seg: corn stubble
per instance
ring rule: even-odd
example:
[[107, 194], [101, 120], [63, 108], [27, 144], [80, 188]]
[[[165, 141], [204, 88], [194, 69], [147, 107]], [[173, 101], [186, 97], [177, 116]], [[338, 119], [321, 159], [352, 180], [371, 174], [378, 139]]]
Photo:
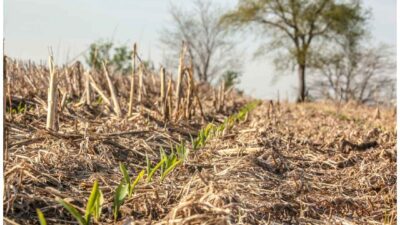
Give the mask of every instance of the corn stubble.
[[29, 62], [20, 62], [7, 58], [5, 71], [10, 88], [6, 94], [6, 109], [5, 122], [6, 136], [4, 178], [4, 220], [10, 223], [33, 224], [73, 223], [86, 224], [266, 224], [270, 223], [349, 224], [394, 224], [396, 220], [396, 131], [392, 109], [379, 109], [379, 117], [375, 116], [377, 110], [364, 106], [341, 105], [340, 110], [332, 103], [308, 103], [297, 105], [288, 103], [255, 101], [219, 84], [216, 88], [196, 82], [185, 44], [183, 43], [176, 82], [163, 67], [157, 71], [149, 71], [142, 64], [138, 50], [135, 43], [130, 76], [120, 76], [104, 63], [101, 70], [84, 71], [79, 62], [69, 66], [44, 66]]

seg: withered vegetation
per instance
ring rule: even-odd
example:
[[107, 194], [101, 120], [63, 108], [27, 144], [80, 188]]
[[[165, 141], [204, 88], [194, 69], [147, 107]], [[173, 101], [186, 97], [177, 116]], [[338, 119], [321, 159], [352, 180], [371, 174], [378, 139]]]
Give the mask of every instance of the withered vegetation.
[[[100, 224], [114, 224], [112, 204], [115, 190], [123, 178], [119, 168], [121, 162], [126, 166], [131, 177], [136, 177], [141, 170], [146, 168], [146, 155], [154, 166], [160, 159], [160, 146], [169, 154], [172, 145], [185, 142], [189, 152], [187, 160], [176, 168], [161, 182], [157, 171], [151, 182], [139, 181], [131, 198], [126, 199], [121, 207], [117, 224], [353, 224], [396, 224], [396, 126], [394, 109], [377, 109], [370, 107], [348, 104], [339, 106], [332, 103], [315, 103], [293, 104], [282, 102], [265, 101], [245, 116], [245, 120], [225, 128], [221, 134], [213, 137], [201, 148], [194, 150], [189, 143], [207, 123], [221, 124], [229, 116], [237, 112], [252, 99], [241, 96], [232, 89], [214, 95], [219, 90], [207, 85], [196, 83], [192, 78], [190, 65], [179, 70], [188, 75], [182, 77], [181, 95], [178, 99], [182, 104], [174, 111], [177, 103], [174, 94], [177, 89], [176, 84], [167, 71], [162, 86], [159, 71], [145, 71], [141, 66], [138, 73], [143, 73], [142, 81], [135, 80], [135, 84], [141, 83], [141, 99], [130, 101], [130, 96], [137, 96], [139, 86], [131, 93], [131, 77], [108, 72], [116, 93], [121, 112], [115, 112], [109, 86], [102, 71], [90, 71], [90, 75], [86, 77], [81, 64], [55, 68], [58, 79], [58, 99], [55, 129], [46, 129], [47, 102], [49, 79], [49, 69], [45, 66], [7, 59], [5, 85], [6, 114], [4, 120], [5, 141], [4, 152], [4, 215], [6, 224], [38, 224], [37, 207], [41, 210], [49, 224], [75, 224], [75, 220], [55, 199], [60, 198], [74, 206], [82, 213], [95, 180], [105, 197]], [[132, 112], [127, 118], [129, 102], [133, 102]], [[85, 79], [90, 79], [91, 92]], [[89, 105], [86, 94], [91, 93]], [[160, 94], [160, 86], [166, 93]]]

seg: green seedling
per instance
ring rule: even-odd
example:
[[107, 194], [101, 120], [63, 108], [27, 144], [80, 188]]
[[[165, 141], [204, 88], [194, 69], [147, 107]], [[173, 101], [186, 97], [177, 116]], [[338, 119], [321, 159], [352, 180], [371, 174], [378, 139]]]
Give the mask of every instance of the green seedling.
[[20, 114], [25, 112], [26, 110], [26, 105], [21, 102], [19, 102], [18, 106], [15, 108], [10, 108], [9, 107], [8, 112], [11, 112], [13, 114]]
[[196, 139], [191, 138], [192, 146], [194, 150], [196, 150], [201, 147], [204, 147], [207, 141], [216, 135], [220, 134], [222, 132], [226, 129], [230, 129], [237, 121], [243, 121], [245, 120], [248, 113], [249, 112], [255, 108], [260, 102], [261, 101], [255, 101], [249, 103], [242, 108], [239, 112], [227, 118], [225, 118], [224, 122], [218, 126], [212, 123], [206, 124], [208, 125], [200, 130]]
[[120, 170], [123, 175], [125, 184], [128, 186], [128, 197], [131, 197], [133, 193], [135, 187], [142, 178], [144, 175], [145, 171], [143, 170], [140, 172], [133, 183], [131, 183], [131, 178], [130, 178], [127, 170], [124, 164], [120, 163]]
[[101, 206], [103, 199], [103, 195], [99, 189], [97, 180], [94, 184], [94, 185], [86, 207], [85, 216], [85, 220], [89, 223], [92, 213], [95, 218], [95, 220], [98, 220], [100, 216], [99, 209], [101, 213]]
[[22, 113], [26, 111], [26, 107], [21, 101], [18, 105], [17, 109], [17, 113]]
[[59, 202], [63, 207], [69, 211], [71, 215], [75, 218], [80, 225], [87, 225], [88, 223], [78, 211], [78, 210], [73, 207], [73, 206], [66, 202], [62, 200], [59, 200]]
[[[147, 177], [147, 182], [150, 182], [152, 178], [155, 173], [163, 164], [165, 160], [165, 157], [163, 160], [162, 158], [158, 164], [157, 163], [155, 167], [151, 169], [149, 169], [147, 170], [151, 172], [148, 172]], [[151, 164], [150, 167], [151, 168]]]
[[61, 199], [57, 200], [63, 207], [69, 211], [71, 215], [75, 218], [80, 225], [86, 225], [90, 224], [90, 219], [93, 214], [94, 217], [97, 221], [100, 217], [101, 209], [104, 199], [103, 200], [103, 195], [99, 189], [97, 179], [94, 184], [89, 198], [87, 204], [84, 216], [81, 215], [75, 207]]
[[206, 127], [204, 131], [204, 134], [206, 141], [213, 137], [216, 126], [213, 123], [209, 123]]
[[125, 199], [129, 193], [129, 189], [128, 185], [121, 182], [118, 186], [115, 192], [114, 196], [113, 211], [114, 221], [116, 221], [118, 219], [120, 206], [123, 204]]
[[36, 209], [36, 210], [38, 217], [40, 225], [47, 225], [46, 219], [45, 219], [44, 215], [40, 209]]
[[205, 144], [207, 140], [209, 140], [214, 132], [215, 125], [211, 123], [209, 123], [206, 127], [201, 129], [198, 134], [198, 136], [194, 142], [193, 147], [194, 149], [198, 149], [200, 147], [204, 147]]
[[[131, 197], [133, 193], [134, 189], [140, 180], [144, 175], [145, 171], [143, 170], [139, 173], [134, 182], [132, 184], [127, 170], [124, 164], [120, 163], [119, 167], [123, 176], [124, 177], [122, 181], [118, 186], [115, 192], [114, 198], [113, 209], [113, 214], [115, 222], [118, 218], [119, 214], [119, 210], [121, 206], [124, 202], [126, 197]], [[146, 159], [147, 163], [149, 161], [147, 155], [146, 154]]]
[[172, 161], [167, 164], [169, 164], [168, 167], [166, 167], [165, 171], [162, 172], [161, 177], [161, 183], [165, 178], [175, 167], [181, 163], [182, 163], [182, 160], [176, 160], [174, 161], [172, 163]]
[[203, 146], [205, 141], [204, 130], [205, 129], [201, 129], [198, 134], [197, 138], [193, 141], [192, 140], [192, 145], [194, 150], [198, 149], [198, 148]]
[[183, 142], [180, 143], [182, 144], [176, 145], [175, 149], [176, 151], [176, 155], [172, 146], [171, 148], [172, 152], [168, 155], [164, 152], [163, 148], [160, 148], [160, 154], [161, 158], [164, 162], [161, 166], [161, 183], [165, 178], [176, 166], [184, 161], [186, 157], [186, 150]]
[[100, 95], [96, 100], [96, 102], [94, 102], [98, 105], [101, 105], [103, 103], [103, 99]]
[[[161, 160], [164, 160], [164, 162], [167, 158], [168, 160], [168, 157], [165, 152], [163, 148], [161, 146], [160, 149], [160, 156]], [[165, 166], [163, 163], [160, 167], [161, 173], [163, 172]], [[173, 154], [174, 147], [171, 145], [171, 151], [172, 151], [170, 155]]]
[[138, 183], [143, 177], [145, 173], [145, 170], [142, 170], [138, 175], [134, 181], [131, 186], [131, 189], [129, 191], [129, 198], [132, 195], [135, 188]]
[[240, 121], [244, 121], [247, 114], [248, 113], [247, 110], [243, 110], [239, 112], [236, 117], [236, 120]]
[[95, 201], [93, 213], [93, 216], [96, 222], [99, 222], [101, 216], [102, 206], [104, 202], [104, 197], [102, 192], [99, 188], [98, 191], [98, 195]]
[[188, 149], [185, 146], [185, 142], [183, 141], [182, 140], [180, 144], [175, 146], [175, 150], [177, 155], [180, 160], [185, 161], [189, 153]]
[[197, 146], [196, 147], [196, 143], [197, 137], [195, 140], [192, 135], [189, 134], [190, 137], [193, 150], [196, 150]]
[[123, 176], [123, 179], [125, 183], [128, 187], [128, 190], [132, 189], [131, 188], [131, 184], [129, 175], [127, 170], [124, 164], [122, 163], [120, 163], [119, 166], [121, 172]]

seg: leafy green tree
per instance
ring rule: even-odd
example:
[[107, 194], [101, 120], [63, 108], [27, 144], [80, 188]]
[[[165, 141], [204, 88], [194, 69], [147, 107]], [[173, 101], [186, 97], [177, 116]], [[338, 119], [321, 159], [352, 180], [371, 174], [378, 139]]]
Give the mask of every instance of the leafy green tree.
[[155, 68], [153, 61], [149, 60], [145, 60], [141, 63], [143, 63], [143, 66], [146, 71], [150, 71], [149, 70], [151, 71], [156, 69]]
[[121, 46], [119, 47], [115, 47], [114, 50], [114, 54], [112, 58], [111, 62], [115, 67], [116, 70], [126, 72], [130, 71], [131, 67], [132, 51], [130, 50], [128, 50], [127, 46]]
[[367, 16], [366, 12], [362, 9], [360, 1], [354, 0], [343, 1], [335, 0], [239, 0], [237, 7], [222, 17], [221, 22], [229, 28], [233, 28], [234, 30], [246, 28], [256, 28], [261, 35], [268, 35], [267, 39], [268, 53], [272, 50], [283, 50], [284, 57], [280, 57], [278, 61], [290, 61], [298, 68], [299, 84], [298, 101], [301, 102], [305, 100], [307, 91], [306, 88], [306, 70], [309, 66], [309, 61], [313, 54], [312, 53], [324, 47], [327, 42], [333, 40], [344, 33], [349, 34], [347, 31], [356, 26], [361, 29], [353, 29], [354, 33], [349, 33], [352, 35], [363, 35], [364, 30], [364, 26]]
[[128, 47], [124, 45], [116, 47], [115, 48], [113, 42], [107, 42], [99, 41], [90, 45], [88, 56], [85, 57], [88, 65], [93, 68], [97, 70], [102, 70], [102, 62], [105, 61], [116, 71], [119, 71], [125, 74], [129, 72], [131, 68], [132, 51], [128, 49]]
[[223, 74], [221, 79], [224, 83], [225, 84], [225, 88], [227, 89], [240, 83], [240, 79], [239, 79], [241, 75], [240, 73], [236, 71], [228, 70]]

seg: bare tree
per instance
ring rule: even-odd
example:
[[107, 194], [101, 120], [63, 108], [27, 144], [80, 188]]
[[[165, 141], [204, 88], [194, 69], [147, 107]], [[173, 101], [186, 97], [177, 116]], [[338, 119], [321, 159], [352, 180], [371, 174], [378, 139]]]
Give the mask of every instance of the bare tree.
[[315, 65], [314, 75], [317, 75], [312, 82], [311, 89], [314, 95], [338, 101], [346, 101], [353, 100], [362, 103], [386, 103], [395, 98], [395, 89], [396, 77], [395, 73], [396, 65], [393, 53], [390, 46], [382, 45], [375, 47], [361, 47], [355, 50], [348, 48], [339, 48], [333, 53], [320, 57]]
[[181, 42], [183, 41], [187, 44], [189, 55], [193, 62], [195, 68], [195, 72], [199, 80], [203, 82], [210, 82], [215, 78], [222, 75], [226, 69], [235, 70], [240, 70], [240, 64], [235, 52], [234, 43], [231, 36], [230, 38], [219, 23], [220, 16], [223, 14], [222, 9], [207, 0], [193, 0], [192, 8], [184, 10], [175, 5], [171, 5], [170, 12], [173, 22], [170, 26], [165, 28], [161, 34], [160, 41], [162, 45], [167, 51], [164, 57], [165, 63], [167, 67], [176, 67], [176, 63], [179, 53]]

